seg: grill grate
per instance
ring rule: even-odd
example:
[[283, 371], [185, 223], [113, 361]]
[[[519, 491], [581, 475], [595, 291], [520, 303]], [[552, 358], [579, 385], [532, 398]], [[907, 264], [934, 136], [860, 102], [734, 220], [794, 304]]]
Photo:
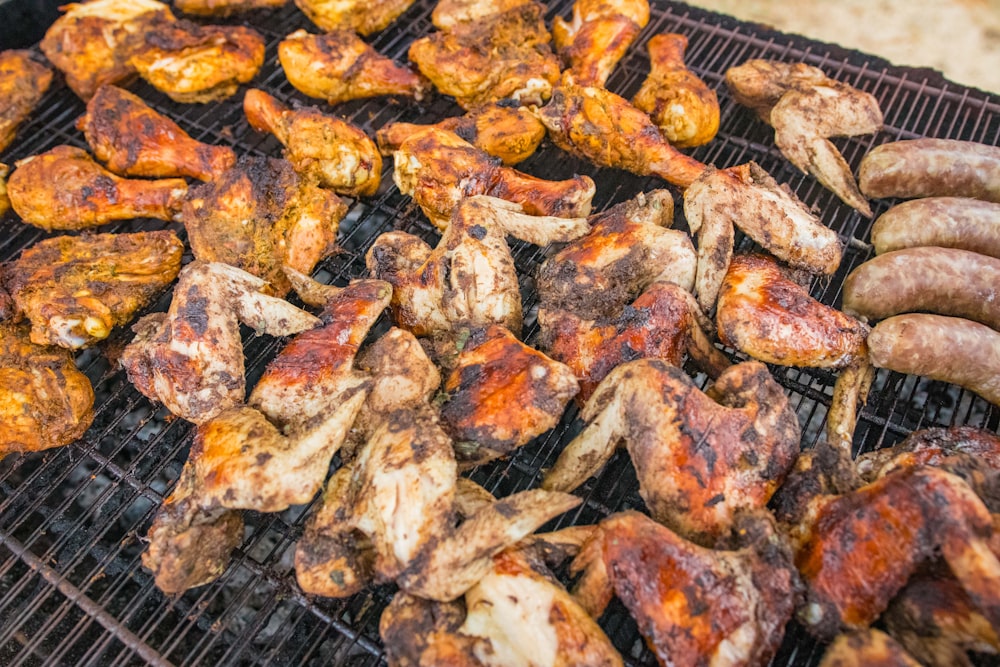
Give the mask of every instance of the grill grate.
[[[294, 583], [291, 555], [309, 506], [271, 515], [246, 512], [247, 536], [218, 582], [170, 599], [160, 593], [141, 566], [142, 539], [157, 508], [176, 480], [188, 453], [192, 429], [137, 393], [111, 360], [132, 335], [125, 329], [78, 360], [97, 393], [95, 424], [81, 440], [62, 449], [0, 460], [0, 663], [11, 666], [87, 664], [262, 665], [383, 664], [377, 621], [393, 590], [383, 586], [341, 601], [304, 596]], [[930, 71], [898, 68], [858, 53], [770, 31], [676, 3], [657, 0], [649, 26], [609, 81], [609, 88], [628, 97], [636, 92], [647, 71], [645, 39], [660, 32], [680, 32], [689, 36], [688, 64], [719, 93], [723, 121], [717, 139], [692, 155], [722, 167], [754, 159], [816, 209], [848, 245], [842, 267], [832, 279], [815, 281], [812, 294], [827, 304], [838, 304], [843, 277], [872, 254], [867, 243], [871, 224], [788, 163], [774, 147], [772, 131], [729, 97], [722, 79], [725, 69], [754, 56], [804, 61], [877, 96], [887, 123], [878, 136], [836, 140], [852, 166], [876, 143], [921, 135], [1000, 143], [1000, 102], [985, 93], [957, 86]], [[972, 394], [938, 383], [881, 371], [857, 427], [856, 444], [863, 451], [898, 442], [914, 429], [935, 425], [967, 424], [997, 430], [1000, 411]], [[364, 273], [363, 251], [384, 231], [401, 228], [433, 242], [437, 235], [416, 206], [394, 187], [389, 164], [377, 196], [354, 203], [340, 230], [343, 252], [319, 266], [320, 280], [341, 285]], [[217, 105], [177, 105], [141, 81], [130, 88], [200, 140], [233, 146], [240, 154], [280, 155], [277, 140], [254, 132], [243, 119], [240, 96]], [[476, 469], [471, 476], [499, 496], [537, 486], [541, 469], [554, 463], [558, 448], [580, 429], [572, 407], [554, 430], [504, 460]], [[65, 86], [56, 85], [2, 160], [8, 163], [63, 143], [86, 147], [73, 123], [85, 108]], [[655, 179], [594, 168], [547, 145], [519, 168], [553, 180], [584, 172], [596, 179], [596, 210], [662, 185]], [[621, 453], [577, 492], [586, 502], [551, 527], [593, 522], [614, 511], [642, 505], [631, 465]], [[834, 378], [828, 372], [771, 367], [776, 379], [787, 389], [804, 429], [803, 447], [811, 446], [823, 429]], [[295, 28], [313, 29], [297, 10], [254, 13], [246, 20], [267, 37], [267, 59], [254, 84], [293, 104], [314, 104], [289, 86], [276, 61], [276, 43]], [[347, 103], [333, 111], [371, 132], [388, 122], [441, 118], [461, 112], [449, 99], [434, 98], [422, 107], [388, 100]], [[424, 0], [371, 41], [377, 50], [402, 62], [413, 39], [429, 32], [432, 2]], [[630, 665], [655, 664], [623, 606], [615, 602], [600, 622]], [[533, 276], [546, 251], [516, 243], [512, 249], [523, 281], [528, 342], [535, 337]], [[9, 260], [46, 235], [9, 217], [0, 222], [0, 259]], [[823, 649], [793, 624], [774, 664], [814, 664]], [[245, 348], [250, 386], [283, 342], [246, 332]], [[109, 225], [116, 232], [179, 226], [146, 220]], [[569, 16], [571, 0], [551, 4], [548, 17]], [[885, 201], [873, 203], [876, 216], [889, 208]], [[151, 310], [167, 309], [168, 293]]]

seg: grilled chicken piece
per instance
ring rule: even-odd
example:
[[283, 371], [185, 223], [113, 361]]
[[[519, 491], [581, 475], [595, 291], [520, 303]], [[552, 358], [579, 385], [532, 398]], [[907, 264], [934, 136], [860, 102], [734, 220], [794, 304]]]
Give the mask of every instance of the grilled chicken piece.
[[93, 416], [94, 393], [89, 379], [76, 368], [72, 354], [67, 350], [51, 346], [34, 344], [30, 339], [28, 327], [10, 322], [0, 322], [0, 459], [11, 453], [43, 450], [68, 444], [82, 436], [92, 422]]
[[582, 86], [603, 87], [615, 66], [624, 55], [639, 33], [648, 24], [650, 11], [647, 0], [575, 0], [573, 7], [572, 22], [567, 22], [558, 16], [554, 19], [552, 32], [555, 44], [561, 57], [568, 67], [567, 80]]
[[689, 42], [683, 34], [666, 33], [652, 37], [647, 44], [650, 57], [650, 73], [632, 100], [635, 107], [649, 114], [665, 138], [675, 147], [691, 147], [706, 144], [714, 138], [719, 128], [720, 120], [720, 109], [716, 93], [684, 64], [684, 55]]
[[399, 231], [382, 234], [366, 254], [366, 264], [373, 277], [387, 281], [393, 285], [392, 309], [397, 325], [417, 335], [440, 339], [445, 350], [450, 345], [450, 356], [454, 356], [456, 337], [462, 330], [498, 324], [518, 335], [522, 329], [522, 310], [517, 275], [506, 239], [507, 234], [539, 245], [576, 238], [589, 230], [585, 220], [524, 215], [519, 206], [490, 197], [478, 196], [462, 200], [435, 250], [418, 237]]
[[598, 166], [620, 168], [641, 176], [654, 175], [682, 188], [689, 187], [707, 168], [696, 160], [679, 152], [666, 141], [647, 115], [634, 107], [626, 100], [602, 88], [578, 86], [564, 81], [553, 93], [551, 101], [537, 113], [554, 143], [562, 149], [591, 161]]
[[553, 427], [559, 422], [567, 404], [578, 392], [579, 385], [571, 369], [520, 342], [513, 334], [502, 326], [492, 325], [485, 328], [472, 330], [444, 383], [445, 401], [441, 408], [441, 415], [456, 443], [456, 452], [462, 466], [476, 465], [507, 455]]
[[7, 148], [13, 140], [18, 126], [29, 116], [50, 86], [53, 74], [51, 69], [33, 58], [31, 52], [23, 50], [0, 51], [0, 152]]
[[114, 326], [125, 324], [176, 278], [180, 269], [183, 245], [172, 230], [127, 234], [101, 234], [86, 236], [63, 236], [42, 240], [24, 251], [19, 258], [5, 268], [4, 281], [18, 309], [32, 323], [31, 340], [38, 345], [57, 345], [72, 349], [87, 347], [107, 337]]
[[63, 6], [66, 12], [51, 25], [40, 44], [41, 49], [49, 61], [64, 74], [67, 84], [82, 100], [88, 100], [102, 84], [122, 82], [134, 76], [136, 71], [129, 60], [154, 26], [173, 19], [169, 6], [155, 0], [94, 0], [89, 2], [73, 3]]
[[696, 293], [703, 310], [710, 311], [714, 305], [731, 260], [735, 225], [775, 256], [794, 267], [820, 274], [833, 274], [839, 265], [842, 255], [842, 246], [835, 232], [826, 227], [790, 190], [778, 185], [774, 179], [754, 162], [719, 170], [709, 169], [684, 193], [684, 213], [692, 232], [697, 234], [699, 256]]
[[193, 188], [185, 202], [180, 216], [187, 230], [192, 250], [197, 259], [208, 262], [224, 262], [264, 279], [267, 283], [266, 293], [280, 296], [287, 293], [291, 285], [282, 268], [286, 265], [303, 273], [311, 273], [317, 263], [334, 252], [339, 223], [348, 209], [338, 196], [298, 176], [288, 162], [269, 158], [241, 157], [234, 168], [220, 175], [215, 181]]
[[384, 30], [413, 4], [414, 0], [379, 0], [375, 2], [362, 2], [354, 0], [295, 0], [296, 6], [314, 23], [324, 32], [339, 30], [345, 30], [367, 35]]
[[257, 131], [272, 133], [286, 147], [285, 155], [297, 173], [339, 193], [351, 196], [372, 196], [377, 191], [381, 181], [382, 159], [375, 144], [362, 130], [338, 118], [324, 114], [314, 108], [290, 109], [262, 90], [250, 89], [244, 96], [244, 111], [251, 126]]
[[791, 618], [801, 586], [786, 543], [767, 520], [746, 521], [742, 533], [744, 546], [736, 550], [712, 550], [694, 544], [636, 511], [615, 514], [602, 521], [573, 563], [571, 572], [584, 572], [573, 593], [591, 615], [597, 618], [615, 593], [639, 624], [639, 630], [661, 665], [766, 665], [782, 642], [786, 623]]
[[80, 230], [114, 221], [143, 217], [172, 221], [179, 211], [187, 191], [186, 181], [176, 178], [155, 180], [123, 179], [104, 169], [82, 149], [64, 145], [19, 161], [7, 184], [8, 194], [13, 208], [23, 221], [46, 230]]
[[301, 29], [287, 36], [278, 46], [278, 58], [289, 82], [301, 92], [311, 97], [325, 100], [332, 105], [351, 100], [390, 95], [423, 99], [425, 86], [418, 76], [408, 69], [397, 65], [377, 52], [353, 32], [339, 29], [322, 35], [310, 34]]
[[265, 281], [229, 265], [195, 261], [181, 271], [168, 312], [146, 315], [133, 328], [137, 336], [125, 349], [120, 360], [135, 388], [149, 398], [162, 402], [173, 414], [196, 423], [206, 422], [228, 408], [242, 403], [245, 396], [244, 359], [239, 327], [240, 322], [271, 335], [290, 335], [316, 326], [320, 320], [282, 300], [265, 294]]
[[820, 667], [919, 667], [920, 663], [907, 653], [906, 649], [888, 635], [878, 630], [870, 628], [865, 630], [839, 635], [827, 650], [820, 663]]
[[439, 229], [444, 230], [460, 202], [467, 197], [483, 194], [520, 204], [528, 214], [573, 218], [585, 216], [590, 212], [591, 201], [596, 190], [593, 180], [584, 175], [561, 181], [547, 181], [500, 165], [498, 161], [452, 132], [429, 126], [405, 139], [394, 154], [394, 180], [402, 193], [413, 197], [427, 216]]
[[[11, 204], [7, 190], [7, 179], [9, 172], [9, 168], [6, 164], [0, 163], [0, 219], [11, 209]], [[4, 317], [0, 316], [0, 320], [5, 319]]]
[[468, 110], [509, 98], [523, 105], [540, 105], [550, 98], [553, 86], [559, 80], [559, 62], [549, 45], [551, 37], [544, 23], [545, 8], [537, 2], [527, 2], [501, 11], [481, 16], [478, 20], [453, 26], [447, 30], [430, 34], [413, 42], [409, 49], [409, 58], [442, 94], [453, 96], [458, 104]]
[[[499, 158], [507, 166], [515, 165], [531, 156], [545, 137], [545, 128], [535, 116], [525, 108], [494, 103], [466, 113], [460, 117], [448, 118], [432, 126], [453, 133], [491, 156]], [[376, 138], [382, 155], [391, 155], [412, 135], [425, 129], [429, 126], [398, 122], [379, 128]]]
[[799, 453], [800, 427], [786, 396], [762, 363], [746, 362], [727, 368], [705, 395], [682, 370], [660, 359], [642, 359], [618, 366], [602, 381], [579, 415], [588, 425], [564, 450], [543, 481], [543, 488], [564, 491], [574, 489], [600, 470], [622, 441], [627, 448], [637, 472], [641, 494], [653, 518], [691, 539], [709, 541], [728, 534], [739, 514], [762, 509], [785, 478]]
[[435, 5], [431, 16], [433, 25], [443, 31], [464, 27], [469, 24], [479, 22], [525, 5], [532, 4], [535, 0], [441, 0]]
[[859, 190], [851, 169], [835, 146], [829, 141], [829, 137], [871, 134], [881, 130], [883, 118], [877, 99], [868, 93], [827, 77], [820, 69], [801, 63], [787, 63], [754, 59], [726, 71], [726, 82], [738, 102], [754, 109], [761, 118], [775, 129], [776, 144], [788, 160], [805, 173], [810, 173], [847, 204], [868, 217], [873, 216], [869, 204]]
[[174, 7], [183, 13], [201, 16], [224, 17], [260, 9], [277, 9], [285, 6], [289, 0], [174, 0]]
[[193, 139], [173, 121], [155, 111], [135, 95], [113, 85], [105, 85], [100, 88], [87, 104], [87, 111], [77, 122], [77, 128], [83, 132], [95, 156], [106, 165], [108, 169], [122, 176], [157, 178], [174, 177], [190, 177], [208, 181], [236, 164], [236, 155], [231, 148], [206, 144]]

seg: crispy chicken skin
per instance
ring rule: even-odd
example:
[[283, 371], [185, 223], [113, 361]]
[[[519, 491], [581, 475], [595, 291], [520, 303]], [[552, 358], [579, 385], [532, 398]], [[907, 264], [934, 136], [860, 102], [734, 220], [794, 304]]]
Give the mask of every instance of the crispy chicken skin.
[[236, 164], [236, 155], [231, 148], [206, 144], [193, 139], [173, 121], [152, 109], [136, 95], [112, 85], [105, 85], [98, 89], [87, 105], [87, 111], [77, 122], [77, 128], [83, 132], [95, 156], [111, 171], [122, 176], [155, 178], [188, 177], [208, 181]]
[[591, 161], [598, 166], [620, 168], [641, 176], [654, 175], [685, 189], [700, 176], [706, 167], [696, 160], [679, 152], [666, 141], [648, 116], [621, 97], [602, 88], [580, 86], [564, 81], [553, 93], [550, 102], [536, 113], [546, 127], [553, 142], [563, 150]]
[[192, 251], [197, 259], [210, 262], [225, 262], [266, 280], [268, 293], [280, 296], [287, 293], [291, 285], [282, 268], [285, 264], [302, 273], [311, 273], [317, 263], [334, 252], [338, 227], [347, 207], [337, 195], [297, 176], [289, 162], [282, 160], [246, 156], [239, 159], [235, 167], [222, 174], [214, 181], [191, 189], [180, 216], [187, 230]]
[[557, 216], [570, 218], [586, 216], [590, 211], [591, 201], [596, 191], [594, 181], [585, 175], [559, 181], [550, 181], [535, 177], [501, 165], [499, 161], [461, 138], [456, 133], [430, 126], [406, 137], [394, 154], [394, 180], [402, 193], [413, 197], [430, 220], [441, 230], [446, 228], [453, 213], [464, 198], [476, 195], [487, 195], [519, 204], [531, 215]]
[[418, 39], [409, 48], [409, 58], [442, 94], [453, 96], [457, 103], [468, 111], [489, 103], [510, 98], [524, 105], [539, 105], [548, 100], [560, 74], [558, 59], [549, 46], [551, 37], [544, 23], [545, 8], [537, 2], [527, 2]]
[[[448, 118], [432, 126], [452, 132], [486, 153], [501, 160], [506, 167], [516, 165], [531, 156], [545, 137], [546, 129], [533, 114], [523, 107], [493, 103], [469, 112], [462, 116]], [[397, 122], [383, 126], [378, 130], [376, 138], [382, 155], [392, 155], [408, 137], [429, 127], [425, 125]]]
[[433, 25], [444, 32], [487, 19], [522, 6], [531, 4], [536, 0], [441, 0], [435, 4], [431, 17]]
[[871, 134], [881, 130], [883, 118], [877, 99], [868, 93], [827, 77], [820, 69], [800, 63], [786, 63], [764, 60], [751, 60], [726, 72], [726, 82], [738, 102], [754, 109], [761, 118], [775, 129], [775, 141], [782, 153], [799, 169], [812, 175], [841, 199], [867, 217], [873, 216], [869, 204], [858, 188], [851, 169], [835, 146], [829, 141], [829, 137]]
[[72, 354], [66, 349], [31, 342], [27, 326], [6, 321], [0, 323], [0, 459], [11, 453], [42, 450], [67, 444], [81, 437], [93, 420], [94, 393], [89, 379], [76, 368]]
[[827, 650], [820, 663], [820, 667], [919, 667], [920, 663], [907, 653], [906, 649], [888, 635], [874, 628], [869, 628], [864, 630], [839, 635]]
[[716, 92], [684, 65], [684, 54], [689, 42], [684, 35], [676, 33], [666, 33], [651, 37], [647, 46], [650, 57], [650, 73], [632, 100], [635, 107], [649, 114], [665, 138], [675, 147], [691, 147], [703, 145], [712, 140], [718, 132], [720, 121], [720, 110]]
[[102, 84], [122, 82], [134, 76], [135, 70], [130, 59], [155, 24], [174, 19], [167, 4], [151, 0], [94, 0], [90, 2], [74, 3], [63, 6], [65, 13], [52, 24], [41, 41], [40, 46], [44, 54], [55, 67], [64, 73], [67, 84], [82, 100], [88, 100]]
[[142, 217], [172, 221], [179, 211], [187, 191], [187, 182], [179, 178], [148, 180], [120, 178], [97, 164], [85, 150], [63, 144], [39, 155], [19, 160], [6, 185], [13, 209], [23, 221], [46, 230], [80, 230], [114, 221]]
[[782, 642], [786, 623], [791, 618], [801, 585], [787, 546], [767, 520], [757, 519], [741, 532], [745, 546], [736, 550], [711, 550], [692, 543], [638, 512], [630, 511], [613, 514], [601, 522], [572, 564], [571, 572], [584, 572], [573, 593], [593, 617], [599, 617], [614, 594], [618, 596], [638, 623], [641, 634], [661, 665], [683, 666], [710, 665], [766, 665]]
[[289, 0], [174, 0], [174, 7], [183, 13], [200, 16], [225, 17], [260, 9], [275, 9], [285, 6]]
[[647, 0], [577, 0], [573, 6], [572, 20], [568, 22], [558, 16], [554, 19], [552, 33], [557, 50], [568, 67], [568, 75], [574, 83], [584, 86], [603, 87], [615, 65], [624, 55], [641, 30], [648, 24], [650, 11]]
[[4, 281], [18, 309], [32, 323], [31, 340], [38, 345], [53, 344], [72, 349], [87, 347], [107, 337], [114, 326], [125, 324], [176, 278], [180, 269], [183, 245], [173, 231], [154, 231], [129, 234], [101, 234], [86, 236], [63, 236], [42, 240], [24, 251], [17, 260], [7, 265], [4, 272]]
[[295, 0], [296, 6], [314, 23], [323, 31], [348, 30], [367, 35], [384, 30], [413, 4], [414, 0], [378, 0], [374, 2], [362, 2], [358, 0]]
[[321, 186], [349, 196], [370, 196], [375, 194], [381, 182], [382, 158], [375, 144], [362, 130], [338, 118], [324, 114], [314, 108], [303, 108], [292, 110], [261, 89], [251, 89], [246, 92], [243, 105], [248, 122], [256, 131], [272, 133], [286, 147], [285, 156], [300, 175], [316, 181]]
[[308, 96], [324, 100], [331, 105], [356, 99], [391, 95], [423, 99], [425, 86], [418, 76], [408, 69], [397, 65], [377, 52], [353, 32], [346, 30], [335, 30], [322, 35], [309, 34], [304, 29], [289, 34], [278, 46], [278, 58], [289, 82], [298, 90]]
[[18, 127], [31, 113], [42, 98], [51, 83], [53, 74], [50, 68], [34, 59], [30, 51], [23, 50], [0, 51], [0, 152], [7, 148], [13, 140]]
[[543, 481], [542, 488], [566, 491], [575, 488], [601, 469], [621, 442], [627, 447], [639, 479], [640, 493], [654, 519], [692, 539], [710, 542], [729, 533], [739, 514], [763, 509], [795, 462], [799, 452], [800, 427], [782, 387], [773, 380], [764, 364], [749, 361], [726, 368], [706, 395], [682, 370], [660, 359], [640, 359], [619, 366], [604, 379], [580, 413], [586, 428], [566, 447]]

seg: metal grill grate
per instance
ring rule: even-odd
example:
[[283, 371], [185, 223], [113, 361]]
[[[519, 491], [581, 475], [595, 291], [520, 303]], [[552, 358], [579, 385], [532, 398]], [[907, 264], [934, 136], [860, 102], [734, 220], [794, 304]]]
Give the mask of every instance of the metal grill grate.
[[[151, 517], [176, 480], [187, 455], [192, 429], [139, 395], [111, 360], [132, 335], [125, 329], [78, 360], [96, 388], [97, 402], [95, 424], [80, 441], [61, 449], [0, 460], [0, 663], [8, 666], [90, 664], [258, 665], [383, 664], [377, 621], [393, 590], [384, 586], [341, 601], [307, 597], [296, 587], [290, 561], [308, 506], [272, 515], [246, 513], [247, 533], [227, 572], [215, 583], [170, 599], [157, 591], [138, 561]], [[725, 69], [754, 56], [804, 61], [822, 68], [830, 75], [875, 94], [885, 111], [886, 127], [879, 135], [837, 141], [852, 166], [876, 143], [922, 135], [996, 143], [1000, 142], [1000, 103], [987, 94], [948, 83], [931, 71], [896, 68], [865, 55], [770, 31], [671, 2], [656, 1], [649, 26], [609, 81], [609, 89], [631, 97], [647, 73], [645, 38], [661, 32], [680, 32], [689, 36], [688, 64], [719, 93], [723, 121], [717, 139], [692, 155], [722, 167], [755, 159], [780, 182], [788, 183], [849, 245], [838, 275], [814, 285], [813, 296], [836, 306], [844, 275], [872, 254], [866, 242], [871, 224], [788, 163], [774, 147], [772, 131], [729, 97], [722, 79]], [[997, 430], [1000, 410], [965, 391], [933, 382], [881, 371], [859, 424], [855, 441], [863, 451], [897, 442], [912, 430], [932, 425], [968, 424]], [[340, 230], [343, 252], [320, 265], [320, 279], [341, 284], [364, 273], [363, 253], [380, 232], [401, 228], [433, 241], [437, 236], [416, 206], [393, 187], [390, 163], [377, 196], [354, 203]], [[130, 88], [200, 140], [234, 146], [239, 154], [280, 155], [279, 143], [248, 128], [241, 110], [242, 95], [217, 105], [178, 105], [140, 81]], [[572, 407], [558, 427], [505, 460], [474, 470], [473, 478], [500, 496], [538, 485], [541, 468], [552, 465], [558, 451], [580, 428]], [[86, 146], [72, 124], [85, 108], [67, 88], [56, 85], [2, 160], [8, 163], [63, 143]], [[663, 184], [612, 170], [598, 170], [547, 145], [519, 168], [547, 179], [589, 173], [598, 184], [597, 210]], [[554, 526], [594, 522], [613, 511], [642, 505], [628, 456], [616, 455], [604, 471], [577, 491], [586, 501]], [[771, 368], [791, 397], [804, 429], [803, 447], [812, 445], [823, 427], [835, 377], [824, 371]], [[282, 11], [257, 13], [246, 20], [267, 37], [267, 60], [254, 84], [293, 104], [314, 104], [289, 86], [276, 61], [276, 43], [295, 28], [313, 28], [291, 5]], [[372, 132], [392, 120], [435, 120], [461, 112], [451, 101], [437, 97], [422, 107], [387, 100], [347, 103], [332, 111]], [[411, 40], [430, 31], [431, 1], [424, 0], [371, 41], [377, 50], [403, 63]], [[630, 665], [655, 664], [623, 607], [614, 604], [600, 621]], [[535, 335], [532, 278], [546, 251], [516, 243], [513, 249], [522, 280], [529, 343]], [[46, 234], [10, 218], [0, 221], [0, 260], [10, 260]], [[793, 624], [774, 664], [816, 663], [822, 649]], [[251, 387], [283, 341], [247, 334], [244, 342]], [[108, 232], [170, 227], [158, 222], [140, 221], [109, 225]], [[571, 0], [551, 4], [548, 18], [570, 14]], [[169, 302], [168, 293], [152, 309], [164, 310]], [[877, 216], [890, 202], [874, 202]]]

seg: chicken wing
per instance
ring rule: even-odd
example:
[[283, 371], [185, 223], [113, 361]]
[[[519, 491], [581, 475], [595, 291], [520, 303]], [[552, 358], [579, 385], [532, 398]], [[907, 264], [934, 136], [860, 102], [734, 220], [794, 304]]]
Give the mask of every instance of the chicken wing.
[[64, 74], [67, 84], [82, 100], [88, 100], [101, 85], [122, 82], [135, 76], [135, 69], [129, 60], [153, 26], [174, 19], [168, 6], [155, 0], [93, 0], [88, 2], [67, 4], [61, 8], [66, 12], [50, 26], [40, 43], [41, 49], [49, 61]]
[[413, 4], [415, 0], [379, 0], [375, 2], [361, 2], [357, 0], [295, 0], [296, 6], [315, 24], [323, 31], [347, 30], [367, 35], [384, 30]]
[[210, 262], [224, 262], [264, 279], [267, 283], [266, 293], [282, 296], [292, 287], [282, 267], [286, 265], [303, 273], [311, 273], [317, 263], [336, 249], [335, 241], [340, 221], [348, 209], [338, 196], [298, 176], [287, 161], [249, 156], [240, 158], [235, 167], [219, 176], [215, 181], [193, 188], [185, 202], [180, 216], [187, 230], [192, 251], [197, 259]]
[[370, 196], [375, 194], [381, 182], [382, 158], [375, 144], [363, 131], [351, 124], [312, 108], [290, 109], [262, 90], [250, 89], [244, 97], [244, 111], [251, 126], [258, 131], [272, 133], [286, 147], [285, 155], [297, 173], [339, 193], [351, 196]]
[[50, 68], [34, 59], [30, 51], [23, 50], [0, 51], [0, 152], [7, 148], [13, 140], [18, 127], [31, 113], [42, 98], [51, 83], [53, 74]]
[[440, 229], [445, 230], [453, 213], [464, 198], [483, 194], [520, 204], [528, 214], [567, 217], [587, 216], [596, 189], [593, 180], [584, 175], [561, 181], [546, 181], [500, 165], [498, 161], [452, 132], [429, 126], [405, 139], [394, 154], [394, 180], [402, 193], [413, 197], [430, 220]]
[[718, 132], [720, 121], [720, 109], [716, 93], [684, 64], [684, 54], [689, 42], [684, 35], [675, 33], [664, 33], [649, 39], [650, 73], [632, 100], [635, 107], [649, 114], [665, 138], [675, 147], [691, 147], [705, 144], [712, 140]]
[[94, 391], [88, 378], [76, 368], [72, 354], [67, 350], [57, 347], [36, 344], [30, 341], [28, 327], [10, 322], [0, 322], [0, 460], [10, 453], [42, 450], [67, 444], [81, 437], [91, 424], [93, 417]]
[[251, 28], [240, 26], [204, 26], [185, 20], [168, 21], [162, 20], [151, 26], [144, 42], [139, 44], [129, 61], [143, 79], [175, 101], [183, 103], [206, 103], [227, 98], [235, 94], [239, 86], [252, 80], [263, 64], [265, 48], [264, 37]]
[[174, 0], [174, 7], [178, 10], [187, 14], [202, 16], [225, 17], [259, 9], [276, 9], [285, 6], [289, 0]]
[[825, 653], [818, 667], [919, 667], [919, 663], [898, 643], [888, 635], [878, 630], [870, 629], [839, 635]]
[[726, 82], [737, 101], [755, 110], [761, 118], [775, 129], [775, 141], [782, 153], [803, 172], [811, 174], [847, 204], [868, 217], [873, 216], [869, 204], [859, 190], [851, 169], [835, 146], [829, 141], [829, 137], [850, 136], [876, 133], [882, 128], [883, 118], [877, 99], [873, 95], [827, 77], [820, 69], [800, 63], [793, 64], [764, 60], [752, 60], [726, 71]]
[[499, 12], [483, 15], [478, 20], [454, 26], [447, 30], [430, 34], [413, 42], [409, 49], [409, 58], [442, 94], [453, 96], [460, 106], [468, 110], [509, 98], [523, 105], [539, 105], [548, 100], [559, 77], [559, 62], [549, 45], [551, 37], [544, 23], [545, 8], [537, 2], [526, 2]]
[[63, 236], [42, 240], [24, 251], [17, 260], [7, 265], [4, 274], [5, 283], [18, 309], [32, 323], [31, 340], [38, 345], [57, 345], [72, 349], [87, 347], [107, 337], [114, 326], [125, 324], [176, 278], [180, 269], [183, 245], [172, 230], [127, 234], [101, 234], [86, 236]]
[[647, 0], [575, 0], [573, 7], [572, 21], [568, 22], [558, 16], [554, 19], [552, 32], [555, 44], [561, 57], [568, 67], [567, 80], [582, 86], [603, 87], [616, 64], [625, 54], [639, 33], [648, 24], [650, 12]]
[[63, 144], [41, 154], [19, 160], [7, 183], [8, 194], [13, 208], [23, 221], [46, 230], [80, 230], [118, 220], [145, 218], [172, 220], [177, 216], [187, 192], [187, 182], [178, 178], [153, 180], [123, 179], [101, 167], [82, 149]]
[[425, 93], [425, 85], [418, 76], [408, 69], [397, 65], [377, 52], [353, 32], [339, 29], [322, 35], [310, 34], [301, 29], [287, 36], [278, 46], [278, 58], [289, 82], [302, 93], [311, 97], [325, 100], [331, 105], [355, 99], [392, 95], [422, 99]]
[[737, 550], [716, 550], [699, 547], [636, 511], [614, 514], [602, 521], [573, 563], [572, 572], [584, 571], [573, 593], [592, 616], [599, 617], [614, 593], [619, 597], [639, 624], [639, 630], [661, 665], [681, 666], [712, 665], [766, 665], [781, 644], [786, 623], [791, 619], [801, 585], [787, 545], [765, 520], [742, 531], [746, 545]]
[[231, 148], [206, 144], [193, 139], [173, 121], [152, 109], [137, 96], [113, 85], [105, 85], [98, 89], [87, 105], [87, 111], [77, 122], [77, 128], [83, 132], [95, 156], [106, 165], [108, 169], [122, 176], [157, 178], [174, 177], [190, 177], [208, 181], [236, 164], [236, 155]]
[[682, 370], [660, 359], [642, 359], [618, 366], [604, 379], [580, 413], [587, 426], [564, 450], [543, 481], [543, 489], [572, 490], [599, 471], [623, 441], [637, 471], [641, 495], [654, 519], [692, 539], [709, 541], [728, 534], [740, 513], [763, 509], [790, 470], [799, 452], [800, 427], [783, 389], [771, 377], [765, 366], [757, 362], [740, 363], [725, 370], [705, 395]]
[[705, 165], [673, 148], [663, 137], [647, 115], [634, 107], [625, 99], [602, 88], [580, 86], [564, 81], [553, 93], [550, 102], [536, 113], [546, 127], [553, 142], [562, 149], [586, 159], [599, 166], [620, 168], [641, 176], [654, 175], [682, 188], [690, 186], [706, 169]]
[[[531, 112], [523, 107], [494, 103], [466, 113], [459, 117], [448, 118], [432, 126], [451, 132], [488, 154], [499, 159], [507, 166], [515, 165], [531, 156], [545, 137], [545, 128]], [[379, 129], [376, 138], [382, 155], [391, 155], [412, 135], [425, 129], [429, 126], [399, 122], [386, 125]]]

